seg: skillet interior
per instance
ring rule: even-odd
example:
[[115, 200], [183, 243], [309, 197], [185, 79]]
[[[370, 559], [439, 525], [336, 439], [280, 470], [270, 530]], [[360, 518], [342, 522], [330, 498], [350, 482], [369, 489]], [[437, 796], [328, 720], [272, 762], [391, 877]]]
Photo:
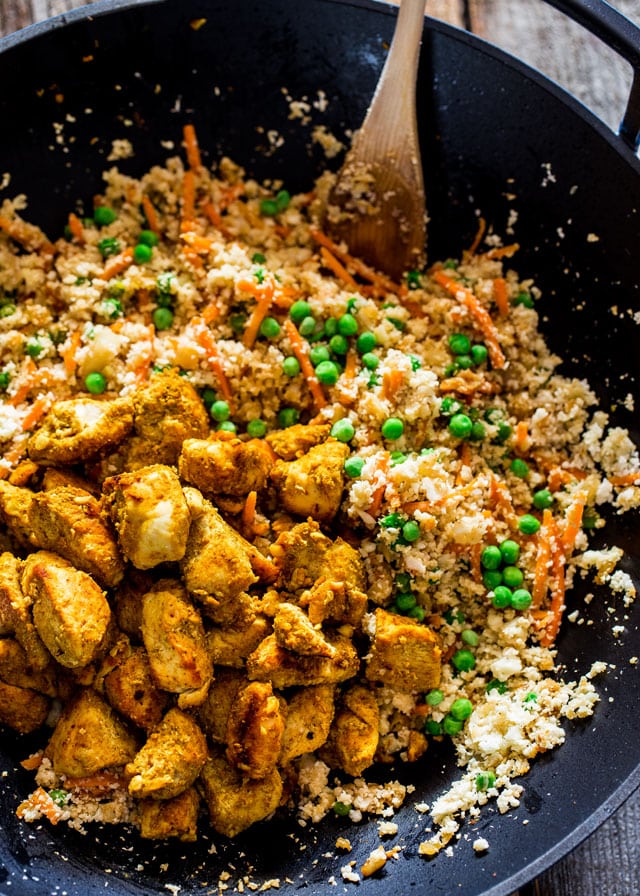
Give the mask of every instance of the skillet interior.
[[[5, 195], [29, 194], [29, 216], [56, 237], [79, 196], [90, 204], [114, 138], [130, 138], [137, 153], [121, 169], [137, 175], [169, 154], [160, 141], [179, 141], [183, 122], [194, 121], [208, 162], [227, 153], [256, 177], [280, 177], [291, 191], [308, 188], [327, 162], [317, 148], [309, 149], [310, 126], [291, 119], [283, 88], [295, 99], [327, 97], [327, 110], [311, 109], [312, 121], [340, 135], [360, 122], [373, 90], [395, 22], [390, 8], [360, 0], [207, 0], [167, 0], [157, 4], [102, 3], [4, 41], [0, 70], [3, 83], [16, 85], [0, 99], [5, 127], [0, 149], [1, 169], [12, 173]], [[640, 238], [640, 162], [593, 117], [541, 77], [473, 37], [427, 19], [419, 82], [419, 106], [430, 214], [430, 258], [458, 255], [475, 234], [477, 210], [503, 235], [516, 210], [513, 237], [523, 246], [514, 262], [522, 276], [533, 275], [545, 294], [541, 306], [548, 342], [567, 361], [564, 370], [589, 378], [607, 410], [638, 439], [638, 428], [623, 398], [638, 391], [637, 327], [627, 310], [640, 311], [636, 257]], [[628, 609], [588, 584], [578, 583], [569, 605], [578, 608], [587, 589], [600, 594], [590, 607], [592, 626], [565, 626], [559, 645], [559, 659], [571, 676], [585, 672], [596, 658], [616, 665], [600, 687], [603, 699], [592, 722], [568, 726], [568, 744], [538, 761], [528, 779], [521, 807], [504, 817], [490, 810], [449, 856], [427, 862], [416, 854], [426, 820], [408, 806], [398, 814], [403, 855], [363, 886], [372, 893], [418, 886], [429, 893], [506, 894], [550, 864], [604, 820], [640, 778], [640, 746], [634, 724], [640, 681], [629, 659], [638, 653], [639, 606]], [[375, 824], [355, 827], [334, 819], [305, 832], [289, 817], [258, 826], [227, 844], [204, 837], [196, 846], [152, 845], [123, 830], [91, 829], [86, 835], [46, 828], [26, 828], [14, 818], [15, 803], [29, 792], [31, 776], [15, 768], [32, 744], [2, 733], [0, 764], [9, 774], [1, 787], [0, 891], [35, 896], [63, 891], [70, 895], [163, 893], [167, 885], [183, 895], [214, 891], [221, 871], [233, 864], [233, 880], [247, 872], [258, 883], [275, 877], [313, 893], [332, 892], [329, 880], [348, 859], [335, 856], [336, 835], [350, 836], [358, 865], [379, 842]], [[449, 750], [435, 746], [422, 764], [393, 772], [416, 785], [416, 799], [429, 802], [456, 774]], [[611, 520], [601, 541], [625, 547], [625, 566], [637, 583], [640, 555], [637, 514]], [[471, 841], [482, 834], [492, 849], [481, 857], [472, 853]], [[282, 147], [271, 151], [266, 132], [273, 129], [285, 138]], [[617, 641], [610, 632], [614, 622], [626, 625]]]

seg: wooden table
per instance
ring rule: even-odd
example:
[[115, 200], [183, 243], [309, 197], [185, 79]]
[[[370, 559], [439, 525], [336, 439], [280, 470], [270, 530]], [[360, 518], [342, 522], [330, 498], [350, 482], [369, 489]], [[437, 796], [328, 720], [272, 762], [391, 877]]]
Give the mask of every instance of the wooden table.
[[[528, 62], [571, 91], [609, 125], [616, 130], [625, 106], [631, 79], [629, 68], [596, 39], [539, 0], [427, 0], [427, 14], [469, 29]], [[640, 840], [637, 835], [640, 825], [640, 792], [636, 792], [606, 823], [581, 846], [514, 896], [638, 896], [640, 892]], [[86, 0], [0, 0], [0, 34], [7, 34], [29, 24], [82, 5]], [[612, 0], [612, 4], [640, 25], [640, 0]]]

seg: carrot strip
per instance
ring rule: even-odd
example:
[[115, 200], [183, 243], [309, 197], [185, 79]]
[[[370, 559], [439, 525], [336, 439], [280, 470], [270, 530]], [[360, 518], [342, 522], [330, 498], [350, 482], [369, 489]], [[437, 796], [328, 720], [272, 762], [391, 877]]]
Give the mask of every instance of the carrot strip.
[[257, 303], [253, 310], [245, 328], [243, 336], [243, 343], [246, 348], [252, 348], [259, 333], [260, 326], [267, 315], [270, 309], [273, 297], [275, 282], [272, 276], [268, 276], [260, 286], [260, 293], [257, 299]]
[[183, 129], [184, 142], [188, 165], [192, 169], [199, 169], [202, 165], [200, 150], [195, 129], [192, 124], [186, 124]]
[[497, 330], [489, 314], [472, 291], [442, 270], [437, 270], [433, 275], [435, 280], [442, 286], [458, 301], [465, 306], [475, 320], [484, 337], [492, 366], [496, 369], [504, 368], [506, 360], [499, 343]]
[[548, 590], [548, 578], [551, 559], [551, 547], [550, 532], [552, 524], [552, 513], [547, 507], [543, 512], [541, 527], [537, 536], [537, 550], [534, 571], [534, 580], [532, 588], [532, 607], [536, 609], [542, 606]]
[[81, 220], [75, 213], [71, 212], [68, 217], [68, 226], [74, 240], [83, 245], [85, 241], [84, 229]]
[[355, 271], [355, 273], [384, 290], [402, 296], [406, 295], [406, 288], [394, 282], [384, 275], [376, 271], [361, 261], [340, 248], [340, 246], [323, 233], [313, 229], [309, 232], [313, 239], [326, 249], [341, 262]]
[[182, 188], [182, 210], [181, 231], [183, 232], [191, 228], [193, 220], [195, 216], [195, 176], [193, 170], [189, 169], [184, 172]]
[[510, 308], [508, 287], [506, 281], [502, 276], [493, 280], [493, 294], [495, 302], [499, 312], [502, 316], [506, 316], [509, 312]]
[[60, 809], [55, 804], [50, 796], [42, 787], [38, 787], [29, 797], [28, 799], [19, 804], [16, 810], [16, 814], [18, 818], [23, 818], [31, 811], [36, 810], [46, 817], [53, 825], [57, 824], [60, 819], [61, 815]]
[[610, 483], [615, 486], [626, 486], [640, 484], [640, 472], [635, 472], [633, 473], [616, 475], [607, 477]]
[[551, 560], [551, 600], [548, 616], [539, 643], [544, 647], [550, 647], [554, 643], [560, 628], [565, 607], [565, 559], [554, 518], [551, 517], [550, 522], [552, 551]]
[[71, 376], [75, 373], [77, 363], [76, 359], [77, 351], [80, 346], [81, 340], [81, 332], [76, 330], [71, 334], [68, 348], [61, 352], [64, 364], [65, 372], [69, 378]]
[[477, 231], [473, 240], [468, 250], [467, 250], [469, 255], [474, 255], [477, 251], [484, 235], [486, 230], [486, 220], [482, 217], [480, 217]]
[[216, 303], [212, 301], [203, 308], [200, 315], [207, 326], [219, 317], [220, 313], [220, 308]]
[[40, 251], [46, 254], [55, 254], [55, 247], [48, 239], [41, 229], [20, 219], [11, 219], [4, 215], [0, 215], [0, 230], [2, 230], [11, 238], [20, 244], [29, 251]]
[[580, 531], [581, 527], [584, 509], [587, 501], [588, 495], [587, 489], [583, 487], [576, 492], [575, 497], [567, 511], [565, 528], [562, 534], [561, 540], [562, 546], [566, 555], [570, 554], [574, 548], [576, 539]]
[[8, 399], [9, 404], [16, 407], [22, 403], [36, 383], [37, 367], [33, 359], [29, 357], [24, 361], [24, 374], [25, 380], [13, 396]]
[[120, 253], [112, 258], [105, 266], [100, 279], [107, 280], [111, 279], [125, 270], [133, 263], [133, 247], [127, 247]]
[[483, 258], [494, 260], [513, 256], [518, 251], [520, 247], [518, 243], [514, 243], [509, 245], [501, 247], [496, 247], [483, 254]]
[[381, 475], [381, 481], [376, 487], [373, 492], [370, 505], [368, 510], [369, 514], [375, 518], [379, 515], [383, 499], [387, 484], [386, 480], [386, 476], [390, 463], [390, 455], [386, 451], [378, 461], [377, 468]]
[[181, 233], [181, 239], [197, 254], [209, 252], [216, 242], [213, 239], [190, 232]]
[[481, 555], [483, 547], [482, 542], [471, 546], [470, 552], [471, 568], [472, 578], [477, 582], [482, 582], [482, 576]]
[[321, 245], [321, 256], [326, 267], [330, 269], [335, 276], [353, 288], [357, 288], [357, 282], [351, 275], [341, 262], [325, 247]]
[[40, 766], [42, 762], [44, 751], [40, 750], [20, 762], [21, 767], [27, 770], [32, 771], [37, 770]]
[[394, 398], [404, 382], [404, 372], [396, 368], [389, 370], [383, 375], [382, 388], [382, 394], [384, 398], [389, 399]]
[[41, 396], [36, 399], [28, 412], [23, 419], [21, 425], [23, 431], [29, 431], [39, 421], [44, 414], [48, 404], [48, 398]]
[[529, 446], [528, 422], [525, 420], [520, 420], [516, 425], [515, 431], [514, 444], [515, 449], [521, 453], [525, 453]]
[[315, 371], [309, 357], [307, 344], [303, 339], [291, 319], [287, 318], [284, 322], [284, 328], [291, 344], [292, 349], [300, 365], [301, 369], [312, 395], [316, 411], [318, 411], [327, 405], [327, 401], [324, 392], [316, 376]]
[[156, 210], [148, 196], [144, 195], [143, 194], [141, 202], [143, 210], [149, 229], [153, 231], [154, 233], [159, 234], [161, 229], [158, 214]]
[[247, 496], [242, 512], [242, 528], [248, 538], [254, 532], [257, 497], [257, 492], [253, 489]]
[[233, 412], [234, 403], [231, 388], [219, 354], [218, 349], [213, 336], [202, 318], [195, 318], [193, 322], [196, 332], [196, 338], [201, 347], [205, 350], [208, 361], [218, 381], [220, 390], [230, 409]]

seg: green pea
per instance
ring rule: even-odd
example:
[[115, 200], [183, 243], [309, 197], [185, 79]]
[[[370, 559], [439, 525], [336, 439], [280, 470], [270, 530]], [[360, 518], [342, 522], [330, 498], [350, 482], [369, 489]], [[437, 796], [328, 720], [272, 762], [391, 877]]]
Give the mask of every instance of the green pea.
[[501, 566], [502, 560], [502, 556], [499, 548], [492, 545], [484, 547], [481, 553], [480, 559], [482, 567], [487, 570], [496, 570]]
[[334, 813], [338, 816], [347, 816], [351, 810], [351, 806], [340, 801], [336, 801], [333, 805], [333, 809]]
[[476, 647], [479, 643], [480, 638], [478, 634], [474, 630], [470, 629], [465, 629], [461, 634], [461, 639], [464, 643], [470, 647]]
[[456, 364], [459, 369], [471, 369], [474, 365], [471, 355], [467, 354], [456, 356]]
[[344, 471], [347, 476], [354, 479], [360, 476], [365, 463], [364, 458], [353, 456], [347, 458], [344, 463]]
[[424, 726], [425, 733], [426, 733], [432, 736], [440, 736], [443, 732], [443, 728], [441, 723], [436, 721], [432, 719], [427, 719]]
[[455, 736], [463, 729], [463, 721], [456, 719], [451, 715], [446, 715], [442, 724], [444, 733], [450, 736]]
[[488, 357], [488, 351], [485, 345], [481, 344], [476, 344], [471, 347], [471, 357], [474, 365], [479, 366], [486, 362]]
[[315, 369], [315, 371], [318, 381], [323, 384], [331, 386], [335, 384], [339, 378], [340, 372], [337, 364], [333, 361], [321, 361]]
[[112, 223], [116, 220], [117, 216], [116, 212], [112, 208], [105, 206], [97, 206], [94, 211], [93, 222], [98, 226], [106, 226]]
[[396, 595], [395, 604], [401, 612], [408, 612], [416, 606], [417, 602], [415, 595], [411, 592], [407, 592]]
[[307, 337], [311, 336], [314, 332], [316, 328], [316, 319], [310, 315], [303, 318], [299, 325], [299, 331], [301, 335]]
[[486, 430], [484, 424], [478, 420], [473, 422], [470, 435], [469, 437], [471, 441], [479, 441], [483, 440], [486, 436]]
[[497, 585], [493, 591], [492, 604], [496, 609], [503, 609], [511, 605], [512, 592], [511, 589], [504, 585]]
[[214, 420], [218, 422], [223, 422], [228, 420], [230, 416], [230, 407], [226, 400], [217, 400], [212, 403], [210, 410], [210, 413]]
[[294, 356], [286, 356], [282, 363], [282, 369], [285, 374], [290, 377], [296, 377], [301, 371], [299, 360]]
[[347, 443], [355, 436], [355, 429], [350, 420], [343, 418], [343, 419], [336, 421], [331, 428], [331, 435], [339, 441]]
[[347, 338], [343, 335], [338, 333], [329, 339], [329, 346], [332, 352], [337, 355], [346, 355], [349, 346]]
[[470, 436], [473, 428], [473, 423], [470, 418], [470, 417], [462, 413], [455, 413], [452, 417], [449, 423], [449, 431], [455, 438], [465, 439]]
[[226, 420], [221, 422], [217, 428], [218, 431], [223, 431], [232, 433], [236, 433], [237, 429], [236, 424], [230, 420]]
[[478, 791], [486, 791], [492, 788], [495, 784], [495, 776], [494, 772], [491, 771], [487, 772], [480, 772], [476, 777], [475, 785]]
[[352, 314], [347, 313], [338, 318], [338, 334], [346, 337], [356, 335], [359, 329], [357, 319]]
[[455, 719], [459, 721], [464, 721], [471, 715], [473, 708], [471, 701], [466, 698], [458, 698], [452, 704], [449, 711], [450, 715]]
[[275, 199], [265, 198], [260, 203], [260, 213], [264, 216], [269, 217], [273, 217], [277, 215], [279, 211], [278, 203]]
[[529, 468], [526, 462], [519, 458], [514, 458], [511, 462], [510, 467], [510, 471], [516, 476], [520, 478], [526, 478], [529, 474]]
[[459, 671], [470, 671], [474, 669], [476, 664], [476, 660], [474, 655], [470, 650], [463, 648], [455, 652], [451, 660], [453, 666]]
[[409, 610], [407, 614], [408, 617], [415, 619], [419, 622], [423, 622], [426, 616], [426, 612], [423, 607], [417, 605]]
[[173, 324], [174, 316], [173, 312], [168, 308], [164, 307], [160, 307], [155, 309], [152, 316], [154, 325], [157, 331], [168, 330]]
[[159, 237], [153, 230], [147, 229], [141, 231], [138, 237], [138, 243], [145, 245], [149, 247], [155, 247], [159, 241]]
[[330, 353], [328, 347], [323, 344], [312, 346], [309, 352], [309, 358], [313, 366], [316, 367], [320, 362], [330, 360]]
[[278, 413], [278, 421], [281, 428], [287, 428], [297, 423], [299, 419], [299, 411], [295, 408], [291, 407], [287, 407], [281, 409]]
[[151, 260], [153, 251], [152, 247], [142, 243], [138, 243], [135, 247], [133, 253], [133, 259], [136, 264], [146, 264]]
[[307, 317], [312, 317], [311, 307], [307, 301], [301, 300], [296, 300], [291, 306], [289, 310], [289, 316], [294, 323], [299, 324]]
[[384, 421], [381, 427], [381, 433], [384, 439], [393, 440], [399, 439], [403, 435], [404, 429], [404, 424], [399, 418], [391, 417]]
[[518, 521], [518, 530], [524, 534], [531, 535], [537, 533], [540, 528], [540, 523], [537, 518], [529, 514], [523, 514]]
[[554, 501], [554, 498], [549, 489], [541, 489], [534, 493], [533, 498], [533, 504], [536, 509], [543, 510], [551, 507]]
[[444, 698], [444, 695], [441, 689], [434, 688], [427, 693], [425, 697], [425, 702], [430, 706], [434, 707], [440, 704]]
[[280, 334], [281, 330], [279, 322], [274, 318], [270, 316], [266, 316], [262, 321], [259, 329], [260, 335], [267, 339], [274, 339]]
[[267, 431], [267, 424], [262, 420], [258, 418], [250, 420], [247, 424], [247, 434], [252, 438], [263, 438]]
[[454, 333], [448, 337], [448, 345], [453, 354], [458, 355], [463, 355], [468, 354], [471, 348], [471, 341], [467, 335], [460, 333]]
[[402, 526], [402, 536], [407, 542], [411, 543], [419, 539], [421, 533], [419, 524], [413, 520], [409, 520]]
[[283, 211], [289, 206], [291, 199], [290, 193], [286, 189], [281, 189], [276, 195], [275, 200], [278, 211]]
[[499, 544], [499, 549], [503, 563], [508, 566], [517, 563], [520, 553], [520, 547], [518, 543], [510, 539], [506, 539]]
[[372, 351], [378, 344], [377, 339], [374, 333], [370, 331], [365, 331], [358, 336], [356, 343], [356, 350], [362, 355]]
[[505, 566], [502, 571], [503, 581], [506, 586], [513, 589], [520, 587], [524, 579], [524, 574], [518, 567], [512, 565], [508, 566]]
[[511, 600], [511, 605], [515, 610], [522, 611], [526, 610], [532, 605], [532, 595], [528, 590], [521, 588], [514, 590]]
[[483, 573], [482, 578], [484, 586], [490, 591], [494, 591], [498, 586], [502, 584], [503, 579], [501, 570], [485, 570]]
[[93, 394], [101, 394], [105, 392], [106, 388], [106, 378], [99, 372], [92, 372], [87, 375], [84, 381], [87, 391]]
[[369, 370], [375, 370], [379, 366], [380, 360], [373, 352], [367, 352], [362, 355], [362, 362], [364, 367]]
[[266, 256], [262, 253], [256, 252], [252, 255], [251, 260], [253, 264], [262, 264], [266, 263]]
[[495, 690], [500, 694], [504, 694], [508, 688], [506, 682], [496, 679], [492, 679], [486, 686], [486, 692], [489, 693]]

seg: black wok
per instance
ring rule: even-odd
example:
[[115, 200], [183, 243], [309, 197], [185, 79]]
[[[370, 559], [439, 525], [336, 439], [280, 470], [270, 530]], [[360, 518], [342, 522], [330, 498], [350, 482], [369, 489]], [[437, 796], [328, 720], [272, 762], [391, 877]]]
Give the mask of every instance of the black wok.
[[[312, 124], [324, 124], [339, 136], [359, 123], [373, 91], [393, 29], [395, 9], [365, 0], [180, 0], [126, 3], [114, 1], [88, 7], [5, 39], [0, 45], [1, 110], [0, 171], [12, 174], [1, 196], [28, 193], [28, 216], [57, 237], [78, 198], [90, 206], [114, 139], [130, 139], [136, 152], [121, 168], [136, 175], [170, 154], [161, 141], [179, 142], [183, 123], [194, 121], [207, 161], [228, 153], [255, 177], [281, 177], [289, 190], [308, 189], [327, 161], [309, 139]], [[455, 255], [470, 243], [477, 226], [476, 209], [502, 234], [516, 211], [513, 237], [522, 245], [516, 264], [522, 276], [533, 276], [545, 295], [540, 305], [550, 346], [567, 360], [563, 371], [588, 377], [613, 418], [639, 438], [637, 422], [624, 397], [638, 394], [638, 327], [628, 310], [640, 312], [640, 162], [635, 154], [640, 126], [640, 32], [596, 0], [554, 0], [554, 5], [586, 23], [634, 65], [635, 84], [620, 135], [614, 134], [569, 96], [535, 72], [466, 33], [427, 19], [420, 68], [418, 101], [431, 220], [429, 249], [432, 259]], [[490, 807], [449, 856], [428, 861], [416, 854], [426, 821], [408, 805], [397, 814], [403, 853], [360, 887], [374, 893], [507, 894], [561, 857], [612, 813], [640, 781], [640, 740], [637, 720], [640, 678], [630, 659], [639, 652], [640, 604], [627, 608], [591, 583], [578, 582], [568, 608], [581, 607], [586, 590], [595, 590], [590, 626], [564, 625], [559, 644], [559, 660], [570, 677], [584, 673], [597, 658], [615, 665], [600, 685], [603, 698], [593, 720], [567, 725], [567, 745], [539, 759], [526, 780], [522, 806], [503, 817]], [[84, 834], [43, 825], [29, 827], [15, 819], [15, 805], [32, 789], [31, 776], [17, 765], [34, 747], [31, 740], [0, 733], [1, 784], [0, 893], [18, 896], [174, 893], [186, 895], [216, 892], [220, 872], [233, 865], [230, 892], [245, 873], [258, 883], [278, 877], [282, 886], [316, 893], [345, 889], [339, 869], [349, 859], [360, 863], [380, 841], [374, 822], [354, 827], [336, 818], [303, 830], [288, 816], [255, 827], [229, 843], [207, 835], [195, 846], [144, 843], [133, 832], [92, 827]], [[456, 775], [450, 751], [435, 746], [421, 764], [392, 772], [416, 784], [416, 800], [431, 801]], [[637, 581], [640, 570], [640, 516], [636, 513], [611, 519], [599, 543], [624, 546], [624, 567]], [[321, 89], [327, 97], [326, 111], [311, 107], [311, 125], [290, 119], [286, 94], [313, 102]], [[334, 855], [338, 835], [349, 836], [355, 848], [347, 858]], [[470, 841], [487, 836], [490, 852], [476, 857]], [[271, 130], [285, 139], [279, 148], [268, 138]], [[614, 622], [625, 626], [617, 640], [610, 631]]]

